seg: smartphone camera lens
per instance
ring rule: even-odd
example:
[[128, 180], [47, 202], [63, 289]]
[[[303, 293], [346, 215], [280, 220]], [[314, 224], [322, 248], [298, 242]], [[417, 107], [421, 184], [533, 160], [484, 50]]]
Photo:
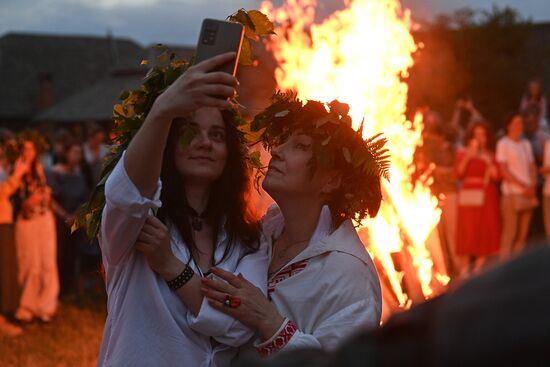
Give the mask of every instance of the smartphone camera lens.
[[205, 29], [202, 39], [202, 43], [208, 45], [213, 45], [215, 42], [217, 31], [212, 29]]

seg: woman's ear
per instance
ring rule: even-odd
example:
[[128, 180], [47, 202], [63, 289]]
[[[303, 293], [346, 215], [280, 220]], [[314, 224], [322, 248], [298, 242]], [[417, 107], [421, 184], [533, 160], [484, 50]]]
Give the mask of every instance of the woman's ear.
[[323, 187], [321, 192], [326, 195], [330, 194], [335, 191], [340, 187], [342, 180], [342, 175], [340, 171], [334, 170], [335, 171], [330, 171], [327, 175], [327, 179]]

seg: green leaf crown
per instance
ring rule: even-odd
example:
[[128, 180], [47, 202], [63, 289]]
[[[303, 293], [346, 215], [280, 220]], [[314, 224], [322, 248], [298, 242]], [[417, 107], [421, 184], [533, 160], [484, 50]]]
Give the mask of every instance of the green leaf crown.
[[320, 165], [335, 166], [341, 169], [343, 177], [340, 188], [332, 194], [329, 204], [333, 216], [340, 222], [350, 218], [358, 223], [365, 218], [376, 216], [381, 204], [381, 176], [389, 181], [389, 151], [383, 147], [387, 141], [380, 133], [365, 140], [362, 136], [363, 121], [358, 131], [352, 129], [352, 118], [348, 115], [349, 106], [336, 100], [327, 103], [311, 100], [302, 102], [294, 91], [284, 93], [278, 92], [272, 98], [271, 104], [254, 118], [251, 124], [251, 131], [259, 134], [265, 148], [269, 150], [287, 140], [292, 133], [299, 130], [313, 138], [313, 157], [311, 163], [313, 169]]

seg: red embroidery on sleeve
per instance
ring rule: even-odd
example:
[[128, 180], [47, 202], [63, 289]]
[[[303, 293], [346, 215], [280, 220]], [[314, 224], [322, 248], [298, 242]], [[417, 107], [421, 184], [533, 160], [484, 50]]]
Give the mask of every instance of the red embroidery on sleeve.
[[287, 344], [298, 329], [296, 325], [293, 321], [289, 320], [286, 324], [276, 337], [268, 344], [261, 347], [257, 348], [257, 350], [262, 357], [267, 357], [283, 348]]

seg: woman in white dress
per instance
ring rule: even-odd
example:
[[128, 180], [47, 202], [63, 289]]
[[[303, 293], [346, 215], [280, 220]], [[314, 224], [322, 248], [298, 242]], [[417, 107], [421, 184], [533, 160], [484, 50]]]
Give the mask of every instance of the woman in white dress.
[[22, 177], [20, 189], [15, 193], [18, 208], [15, 223], [15, 238], [18, 267], [18, 281], [20, 288], [19, 304], [14, 317], [23, 322], [31, 322], [35, 317], [44, 322], [50, 322], [55, 314], [58, 303], [59, 283], [57, 269], [57, 251], [55, 221], [50, 207], [51, 201], [51, 189], [47, 184], [44, 169], [37, 157], [37, 148], [34, 141], [23, 139], [21, 146], [21, 156], [26, 162], [30, 162], [30, 170]]
[[[249, 170], [231, 111], [222, 111], [231, 107], [227, 99], [234, 95], [237, 81], [231, 74], [212, 71], [234, 58], [235, 54], [225, 54], [192, 66], [156, 99], [146, 119], [107, 181], [105, 189], [106, 202], [101, 221], [100, 242], [105, 269], [108, 298], [108, 312], [98, 366], [228, 366], [239, 346], [250, 340], [254, 332], [243, 324], [211, 307], [200, 291], [202, 278], [214, 264], [228, 272], [244, 274], [258, 288], [266, 292], [267, 250], [259, 245], [259, 226], [249, 213], [245, 197], [249, 184]], [[182, 136], [191, 133], [193, 138], [187, 146], [181, 143]], [[157, 218], [151, 213], [158, 209]]]
[[381, 290], [375, 266], [356, 232], [352, 222], [376, 215], [381, 201], [380, 177], [387, 174], [387, 157], [382, 149], [386, 140], [374, 138], [366, 141], [352, 128], [347, 105], [333, 102], [327, 107], [319, 102], [311, 101], [304, 105], [291, 94], [283, 95], [279, 94], [274, 97], [274, 103], [254, 119], [252, 129], [263, 130], [264, 144], [271, 149], [272, 156], [263, 186], [279, 206], [270, 209], [263, 220], [263, 241], [269, 248], [268, 297], [242, 274], [235, 275], [217, 267], [212, 269], [213, 273], [224, 280], [204, 278], [202, 292], [207, 296], [212, 307], [234, 317], [257, 332], [259, 338], [254, 344], [261, 355], [268, 356], [277, 352], [305, 348], [332, 350], [346, 338], [361, 330], [378, 327], [381, 315]]

